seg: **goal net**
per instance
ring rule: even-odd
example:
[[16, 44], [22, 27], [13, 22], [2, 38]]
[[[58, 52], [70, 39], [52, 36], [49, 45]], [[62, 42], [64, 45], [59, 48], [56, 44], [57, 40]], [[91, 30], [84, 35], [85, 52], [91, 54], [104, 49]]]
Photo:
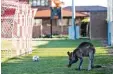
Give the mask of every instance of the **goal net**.
[[2, 57], [12, 57], [24, 54], [28, 53], [26, 54], [32, 53], [32, 30], [33, 26], [34, 22], [33, 24], [34, 19], [33, 18], [36, 11], [37, 10], [32, 9], [30, 5], [28, 4], [26, 3], [28, 2], [21, 2], [18, 0], [2, 0], [1, 7], [1, 33], [2, 41], [6, 40], [11, 42], [10, 48], [5, 46], [6, 45], [2, 45], [5, 47], [3, 48], [2, 49]]

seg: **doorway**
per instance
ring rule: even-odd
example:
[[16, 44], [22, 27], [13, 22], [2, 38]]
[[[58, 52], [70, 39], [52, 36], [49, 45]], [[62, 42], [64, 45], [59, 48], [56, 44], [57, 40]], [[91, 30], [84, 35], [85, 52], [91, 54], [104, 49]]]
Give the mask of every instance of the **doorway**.
[[89, 30], [90, 26], [89, 28], [90, 23], [88, 22], [82, 22], [80, 28], [81, 31], [80, 32], [81, 38], [89, 38]]

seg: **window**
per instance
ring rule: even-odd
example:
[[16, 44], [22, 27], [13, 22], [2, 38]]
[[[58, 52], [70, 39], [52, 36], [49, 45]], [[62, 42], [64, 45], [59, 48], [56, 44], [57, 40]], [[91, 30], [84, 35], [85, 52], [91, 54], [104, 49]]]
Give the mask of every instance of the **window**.
[[42, 19], [35, 19], [34, 24], [35, 22], [34, 26], [38, 26], [42, 25]]
[[47, 6], [49, 5], [49, 1], [47, 0], [45, 2], [46, 7]]
[[49, 6], [48, 0], [32, 0], [32, 6]]
[[45, 6], [45, 0], [41, 0], [41, 6]]
[[37, 0], [37, 6], [40, 6], [40, 0]]
[[37, 6], [37, 4], [36, 0], [32, 0], [32, 6]]

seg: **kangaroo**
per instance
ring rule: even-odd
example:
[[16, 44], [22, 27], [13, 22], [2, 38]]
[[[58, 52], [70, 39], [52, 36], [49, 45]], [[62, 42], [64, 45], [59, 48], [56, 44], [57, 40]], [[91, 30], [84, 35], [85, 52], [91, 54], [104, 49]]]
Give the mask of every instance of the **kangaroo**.
[[78, 61], [78, 58], [80, 60], [80, 64], [79, 65], [78, 70], [81, 70], [82, 69], [83, 57], [89, 57], [89, 61], [88, 70], [91, 70], [94, 66], [94, 60], [95, 48], [92, 43], [88, 42], [82, 42], [73, 52], [69, 52], [69, 50], [67, 53], [69, 57], [69, 62], [68, 67], [72, 67], [70, 66]]

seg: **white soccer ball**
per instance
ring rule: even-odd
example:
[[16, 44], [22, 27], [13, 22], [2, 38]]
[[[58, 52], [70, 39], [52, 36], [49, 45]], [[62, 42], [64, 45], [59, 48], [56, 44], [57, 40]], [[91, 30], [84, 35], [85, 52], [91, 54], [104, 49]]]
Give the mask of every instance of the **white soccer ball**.
[[39, 61], [39, 56], [33, 56], [32, 59], [34, 61]]

